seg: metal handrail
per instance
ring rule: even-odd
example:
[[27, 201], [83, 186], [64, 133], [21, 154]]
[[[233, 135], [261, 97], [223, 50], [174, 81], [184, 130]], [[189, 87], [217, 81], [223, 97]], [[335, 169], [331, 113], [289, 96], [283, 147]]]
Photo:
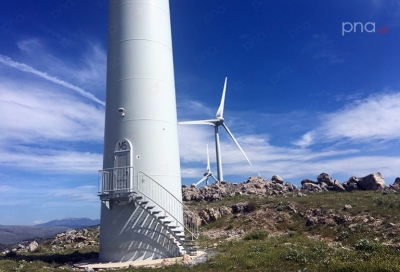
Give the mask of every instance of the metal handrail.
[[101, 194], [108, 192], [119, 191], [123, 190], [124, 191], [134, 191], [134, 187], [135, 183], [133, 182], [134, 174], [134, 166], [126, 166], [124, 167], [106, 168], [98, 171], [99, 177], [98, 192]]
[[[153, 202], [163, 210], [165, 214], [170, 216], [180, 225], [189, 232], [192, 237], [197, 239], [199, 237], [198, 226], [198, 220], [194, 213], [168, 190], [163, 186], [153, 179], [144, 173], [139, 170], [137, 180], [137, 188], [138, 192]], [[139, 176], [142, 175], [153, 182], [157, 187], [151, 186], [150, 192], [144, 192], [140, 185], [142, 180], [143, 179]], [[173, 215], [182, 213], [188, 218], [184, 218], [183, 223]], [[154, 199], [164, 200], [167, 203], [162, 203]], [[163, 194], [168, 197], [166, 197], [157, 194]], [[171, 202], [171, 199], [176, 200]]]

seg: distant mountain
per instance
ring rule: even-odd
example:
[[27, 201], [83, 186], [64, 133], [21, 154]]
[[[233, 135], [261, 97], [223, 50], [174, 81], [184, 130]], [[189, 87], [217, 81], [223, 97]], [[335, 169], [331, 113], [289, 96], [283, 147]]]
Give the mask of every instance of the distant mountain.
[[18, 243], [25, 240], [36, 238], [47, 238], [54, 235], [65, 231], [69, 229], [75, 229], [98, 225], [101, 223], [99, 219], [94, 220], [87, 218], [72, 218], [68, 217], [60, 220], [54, 220], [44, 223], [31, 226], [5, 225], [0, 225], [0, 246], [9, 244]]
[[73, 228], [92, 226], [100, 224], [100, 220], [98, 219], [93, 220], [88, 218], [77, 218], [67, 217], [60, 220], [54, 220], [44, 223], [35, 225], [38, 226], [67, 226]]
[[5, 225], [0, 225], [0, 249], [2, 244], [11, 244], [34, 238], [46, 238], [65, 231], [71, 227], [64, 226], [27, 226]]

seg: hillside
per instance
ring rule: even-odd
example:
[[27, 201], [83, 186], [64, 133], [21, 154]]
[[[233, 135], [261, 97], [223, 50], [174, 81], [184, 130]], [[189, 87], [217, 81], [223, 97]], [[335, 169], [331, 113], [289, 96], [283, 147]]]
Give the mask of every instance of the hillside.
[[6, 247], [5, 245], [9, 244], [13, 244], [21, 242], [25, 240], [31, 240], [35, 238], [48, 238], [66, 230], [71, 229], [76, 229], [91, 226], [98, 225], [100, 222], [100, 220], [94, 220], [87, 218], [72, 218], [68, 217], [60, 220], [54, 220], [44, 223], [32, 226], [6, 225], [0, 225], [0, 249]]
[[[191, 271], [338, 271], [400, 271], [399, 251], [400, 247], [400, 196], [395, 190], [371, 191], [354, 190], [350, 192], [320, 191], [313, 191], [298, 193], [289, 192], [284, 194], [277, 193], [224, 195], [220, 193], [216, 200], [189, 201], [185, 203], [199, 216], [201, 236], [197, 243], [199, 248], [217, 253], [205, 262], [191, 267]], [[73, 271], [71, 265], [78, 260], [96, 257], [98, 250], [98, 228], [89, 228], [73, 234], [69, 233], [61, 234], [43, 243], [33, 252], [22, 250], [16, 250], [16, 255], [9, 253], [0, 258], [0, 270], [11, 271], [19, 266], [24, 266], [27, 271], [44, 271], [44, 266], [53, 271]], [[232, 184], [218, 185], [199, 188], [205, 192], [231, 188]], [[188, 267], [177, 264], [164, 268], [165, 271], [187, 271]], [[259, 182], [239, 184], [249, 192], [253, 190]], [[150, 269], [127, 269], [118, 271], [155, 271]], [[63, 241], [64, 237], [78, 237], [69, 242]]]
[[47, 238], [66, 230], [70, 227], [62, 226], [34, 226], [0, 225], [0, 245], [17, 243], [24, 240], [32, 239], [36, 237], [41, 238]]

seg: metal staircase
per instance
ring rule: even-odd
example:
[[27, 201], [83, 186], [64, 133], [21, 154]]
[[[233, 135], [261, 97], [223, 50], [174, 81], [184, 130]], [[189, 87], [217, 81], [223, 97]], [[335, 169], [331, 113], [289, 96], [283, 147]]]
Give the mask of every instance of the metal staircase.
[[[160, 241], [171, 245], [166, 247], [172, 249], [172, 245], [178, 246], [181, 254], [185, 253], [193, 256], [197, 254], [194, 241], [199, 236], [198, 227], [198, 220], [195, 214], [191, 211], [178, 199], [164, 187], [146, 174], [139, 171], [136, 177], [133, 167], [119, 167], [112, 169], [99, 170], [100, 177], [99, 192], [100, 199], [106, 204], [108, 208], [112, 208], [110, 203], [113, 201], [120, 205], [126, 203], [135, 202], [141, 208], [138, 212], [137, 218], [132, 222], [132, 226], [125, 227], [142, 226], [148, 226], [143, 228], [147, 236], [156, 241]], [[143, 222], [139, 222], [139, 218], [143, 218]], [[141, 216], [147, 212], [147, 216]], [[155, 253], [158, 249], [152, 249]]]

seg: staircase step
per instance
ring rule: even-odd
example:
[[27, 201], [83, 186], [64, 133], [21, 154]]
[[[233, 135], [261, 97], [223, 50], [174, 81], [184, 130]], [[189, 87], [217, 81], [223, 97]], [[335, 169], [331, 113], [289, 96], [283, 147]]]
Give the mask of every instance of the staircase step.
[[184, 242], [185, 245], [189, 247], [193, 247], [196, 245], [194, 244], [186, 243]]
[[168, 216], [159, 216], [158, 219], [164, 219]]
[[151, 213], [153, 214], [153, 215], [161, 213], [161, 211], [155, 211]]
[[139, 204], [144, 205], [150, 203], [147, 201], [143, 201], [139, 202]]
[[172, 223], [172, 221], [163, 221], [162, 224], [164, 224], [164, 225]]
[[170, 230], [171, 229], [179, 228], [177, 226], [169, 226]]
[[149, 206], [145, 208], [149, 210], [150, 210], [156, 207], [154, 206]]

